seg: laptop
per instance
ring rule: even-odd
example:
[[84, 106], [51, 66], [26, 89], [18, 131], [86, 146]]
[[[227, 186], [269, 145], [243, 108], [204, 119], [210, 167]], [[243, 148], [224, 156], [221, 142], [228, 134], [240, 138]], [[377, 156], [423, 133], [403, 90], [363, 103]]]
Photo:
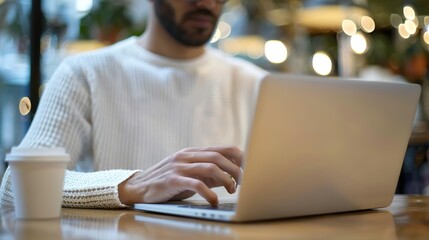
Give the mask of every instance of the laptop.
[[240, 189], [234, 206], [220, 204], [218, 208], [205, 205], [191, 205], [193, 201], [170, 202], [158, 204], [135, 204], [133, 208], [145, 211], [222, 221], [242, 222], [315, 215], [380, 208], [389, 206], [393, 199], [408, 142], [412, 129], [413, 121], [420, 94], [420, 86], [415, 84], [367, 81], [350, 79], [279, 74], [269, 74], [260, 84], [257, 103], [247, 141]]

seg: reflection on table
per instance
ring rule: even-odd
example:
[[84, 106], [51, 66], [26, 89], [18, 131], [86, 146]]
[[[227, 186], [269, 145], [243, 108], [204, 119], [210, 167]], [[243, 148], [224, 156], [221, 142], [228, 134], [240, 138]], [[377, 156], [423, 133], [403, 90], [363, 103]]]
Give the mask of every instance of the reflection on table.
[[429, 196], [414, 196], [396, 195], [392, 205], [384, 209], [298, 218], [241, 224], [233, 223], [225, 223], [146, 213], [141, 211], [125, 210], [68, 209], [64, 208], [60, 219], [31, 221], [27, 220], [15, 220], [13, 209], [1, 209], [0, 239], [333, 239], [429, 239]]
[[397, 191], [398, 194], [420, 194], [429, 195], [429, 163], [428, 158], [429, 150], [429, 131], [426, 125], [419, 131], [413, 131], [410, 137], [402, 168], [401, 173], [398, 184]]

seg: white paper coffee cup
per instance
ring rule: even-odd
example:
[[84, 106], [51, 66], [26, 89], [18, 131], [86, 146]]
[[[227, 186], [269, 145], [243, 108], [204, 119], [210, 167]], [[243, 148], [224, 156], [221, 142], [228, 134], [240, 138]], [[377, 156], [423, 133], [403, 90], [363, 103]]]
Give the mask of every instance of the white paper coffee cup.
[[12, 189], [14, 194], [15, 212], [17, 218], [24, 219], [41, 219], [56, 218], [60, 216], [64, 181], [65, 170], [68, 162], [70, 161], [70, 157], [63, 148], [22, 148], [14, 147], [9, 154], [6, 155], [6, 160], [9, 164], [11, 172]]

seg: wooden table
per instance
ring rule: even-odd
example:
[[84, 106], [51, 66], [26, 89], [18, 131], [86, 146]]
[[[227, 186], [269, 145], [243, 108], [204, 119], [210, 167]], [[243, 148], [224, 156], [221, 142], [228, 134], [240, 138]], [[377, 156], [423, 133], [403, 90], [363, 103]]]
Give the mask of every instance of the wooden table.
[[242, 224], [230, 223], [223, 223], [153, 214], [130, 210], [100, 210], [63, 208], [61, 218], [52, 220], [15, 220], [13, 209], [1, 209], [0, 239], [128, 239], [177, 239], [181, 240], [196, 239], [377, 239], [411, 239], [415, 240], [424, 239], [429, 239], [429, 196], [413, 196], [397, 195], [390, 207], [378, 210], [298, 218]]

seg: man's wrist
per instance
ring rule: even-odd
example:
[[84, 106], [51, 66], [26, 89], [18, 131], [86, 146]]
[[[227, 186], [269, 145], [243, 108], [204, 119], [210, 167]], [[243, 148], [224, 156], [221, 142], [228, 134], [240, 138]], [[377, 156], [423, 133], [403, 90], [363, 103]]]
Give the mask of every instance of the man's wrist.
[[118, 196], [119, 200], [122, 204], [130, 206], [131, 205], [135, 203], [135, 201], [133, 195], [134, 191], [131, 189], [132, 183], [130, 183], [130, 182], [135, 175], [141, 171], [139, 171], [134, 173], [131, 176], [119, 184], [118, 185]]

